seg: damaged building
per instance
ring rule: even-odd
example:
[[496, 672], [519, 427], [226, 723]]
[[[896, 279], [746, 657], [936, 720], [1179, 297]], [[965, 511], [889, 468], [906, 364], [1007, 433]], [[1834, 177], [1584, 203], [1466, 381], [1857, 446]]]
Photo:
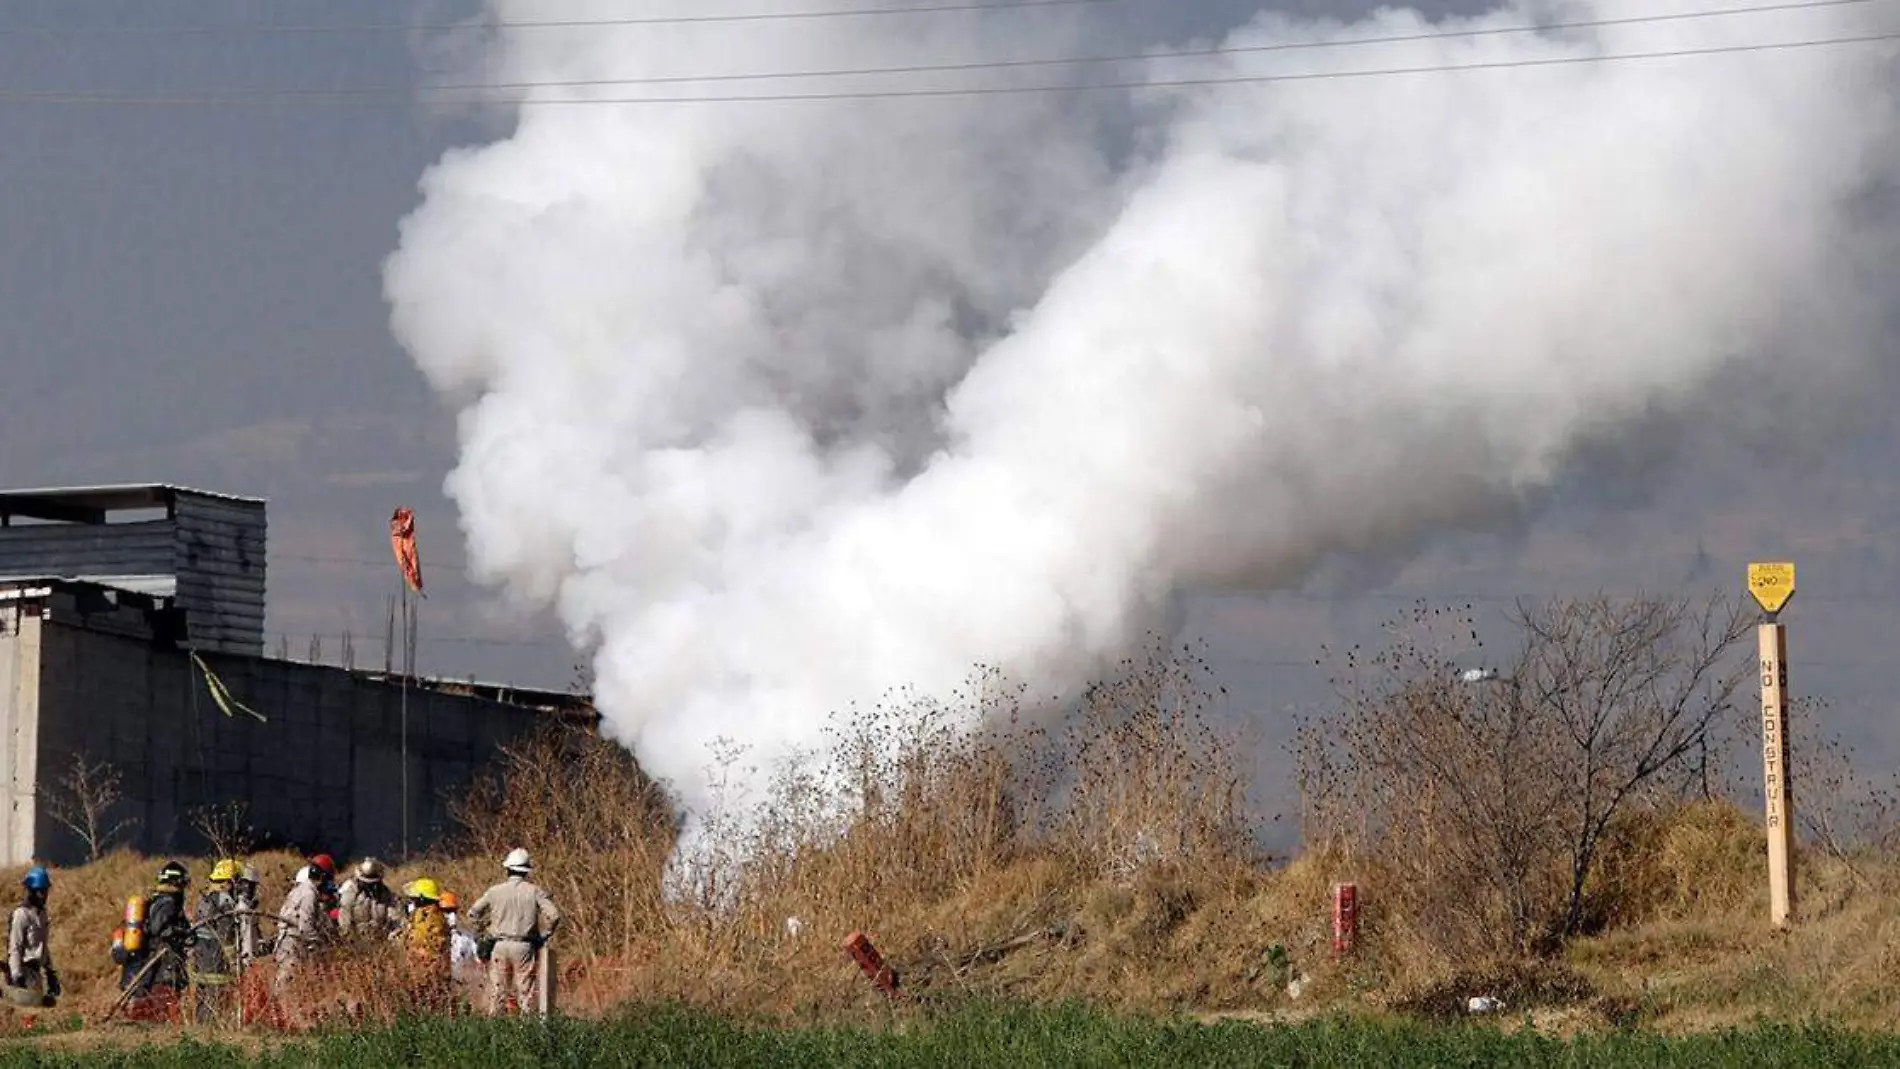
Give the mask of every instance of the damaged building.
[[119, 798], [100, 818], [125, 830], [118, 842], [153, 854], [209, 851], [204, 827], [237, 811], [260, 844], [396, 857], [425, 850], [453, 830], [447, 802], [494, 757], [500, 745], [552, 717], [591, 725], [595, 719], [586, 699], [564, 694], [426, 679], [266, 657], [266, 502], [162, 484], [0, 492], [0, 788], [7, 798], [0, 839], [5, 862], [76, 863], [87, 855], [86, 839], [56, 817], [74, 801], [71, 774], [81, 764], [115, 773]]

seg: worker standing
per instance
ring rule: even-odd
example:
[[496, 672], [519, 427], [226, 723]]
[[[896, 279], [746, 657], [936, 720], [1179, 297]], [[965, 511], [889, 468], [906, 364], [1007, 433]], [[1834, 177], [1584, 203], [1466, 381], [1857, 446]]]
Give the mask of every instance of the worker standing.
[[192, 963], [197, 996], [196, 1015], [200, 1022], [218, 1019], [223, 1011], [238, 972], [240, 923], [238, 902], [232, 888], [239, 873], [235, 860], [221, 858], [213, 867], [206, 889], [200, 897], [192, 914], [196, 929], [196, 938], [192, 950]]
[[426, 876], [413, 881], [403, 889], [409, 907], [403, 934], [410, 974], [410, 990], [417, 1005], [437, 1009], [447, 1009], [450, 993], [448, 975], [450, 932], [447, 920], [440, 905], [442, 894], [436, 881]]
[[274, 950], [277, 969], [272, 992], [279, 996], [304, 967], [328, 942], [331, 929], [329, 917], [322, 907], [321, 892], [324, 875], [322, 870], [313, 865], [306, 865], [298, 871], [291, 890], [282, 904], [278, 915], [279, 928]]
[[7, 968], [7, 985], [23, 993], [14, 997], [29, 1000], [34, 1005], [48, 1005], [62, 993], [50, 951], [47, 900], [50, 893], [51, 879], [45, 868], [35, 865], [25, 875], [22, 882], [25, 889], [24, 901], [13, 911], [10, 921]]
[[141, 993], [151, 992], [154, 988], [168, 988], [174, 993], [186, 987], [188, 955], [194, 940], [194, 929], [187, 910], [186, 899], [190, 878], [186, 867], [177, 861], [169, 861], [161, 867], [156, 880], [156, 889], [147, 902], [145, 913], [146, 944], [156, 959], [140, 984]]
[[383, 863], [373, 857], [366, 857], [358, 864], [352, 876], [339, 891], [337, 924], [340, 934], [346, 938], [370, 942], [382, 941], [401, 928], [403, 917], [402, 905], [384, 882], [385, 870]]
[[247, 863], [242, 866], [233, 885], [233, 897], [237, 905], [238, 935], [238, 971], [242, 975], [259, 956], [259, 878], [255, 868]]
[[461, 922], [458, 896], [452, 891], [444, 891], [440, 902], [450, 933], [449, 966], [451, 978], [463, 995], [471, 999], [481, 982], [481, 967], [476, 939]]
[[539, 951], [558, 929], [562, 916], [546, 891], [529, 881], [533, 864], [527, 850], [517, 847], [504, 858], [505, 881], [489, 888], [469, 910], [469, 921], [492, 949], [489, 970], [489, 1014], [500, 1015], [511, 989], [517, 1002], [517, 1011], [525, 1015], [535, 1011]]

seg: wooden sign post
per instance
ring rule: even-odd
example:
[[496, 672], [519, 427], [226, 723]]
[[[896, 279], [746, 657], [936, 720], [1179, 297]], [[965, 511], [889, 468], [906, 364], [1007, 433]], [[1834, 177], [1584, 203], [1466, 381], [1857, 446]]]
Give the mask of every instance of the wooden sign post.
[[1793, 867], [1793, 809], [1787, 715], [1788, 685], [1786, 628], [1777, 618], [1795, 591], [1793, 563], [1751, 563], [1748, 577], [1749, 591], [1767, 616], [1758, 629], [1758, 667], [1761, 690], [1765, 820], [1767, 835], [1771, 924], [1778, 929], [1790, 925], [1794, 906]]

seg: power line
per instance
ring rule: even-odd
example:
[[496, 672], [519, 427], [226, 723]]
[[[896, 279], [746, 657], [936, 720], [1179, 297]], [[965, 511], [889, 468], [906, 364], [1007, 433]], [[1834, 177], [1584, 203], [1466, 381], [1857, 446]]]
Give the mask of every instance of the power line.
[[[312, 103], [325, 104], [463, 104], [504, 103], [524, 107], [625, 105], [777, 103], [919, 98], [981, 97], [1041, 93], [1076, 93], [1106, 90], [1149, 90], [1341, 80], [1508, 69], [1535, 68], [1796, 50], [1900, 40], [1900, 31], [1799, 40], [1581, 56], [1570, 56], [1318, 72], [1042, 85], [691, 96], [601, 97], [495, 100], [482, 98], [421, 100], [428, 87], [400, 91], [335, 89], [271, 90], [247, 89], [222, 93], [146, 94], [99, 93], [56, 90], [0, 90], [0, 103], [150, 107]], [[556, 87], [612, 86], [612, 81], [596, 80], [567, 83], [536, 83]]]
[[1885, 0], [1794, 0], [1725, 9], [1593, 19], [1532, 25], [1437, 31], [1319, 41], [1280, 42], [1260, 45], [1238, 45], [1079, 57], [1058, 57], [769, 72], [650, 76], [592, 79], [365, 87], [361, 92], [476, 92], [515, 91], [542, 88], [598, 87], [970, 72], [1066, 66], [1084, 66], [1192, 58], [1294, 52], [1457, 39], [1469, 39], [1567, 30], [1617, 27], [1744, 15], [1863, 5]]
[[231, 23], [182, 26], [0, 26], [0, 35], [174, 36], [410, 32], [456, 32], [478, 30], [592, 29], [672, 25], [803, 21], [948, 13], [995, 12], [1114, 3], [1122, 0], [1005, 0], [985, 3], [964, 2], [906, 6], [825, 9], [787, 12], [753, 12], [718, 15], [654, 16], [517, 21], [407, 22], [312, 24]]

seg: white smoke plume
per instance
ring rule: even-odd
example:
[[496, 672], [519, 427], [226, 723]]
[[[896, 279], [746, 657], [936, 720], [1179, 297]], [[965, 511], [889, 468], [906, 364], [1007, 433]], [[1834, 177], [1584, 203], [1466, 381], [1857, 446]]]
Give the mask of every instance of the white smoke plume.
[[[828, 713], [903, 685], [940, 692], [987, 663], [1050, 692], [1075, 685], [1136, 637], [1180, 587], [1293, 583], [1324, 554], [1384, 547], [1470, 518], [1556, 480], [1579, 445], [1690, 404], [1717, 378], [1779, 363], [1821, 382], [1877, 359], [1878, 273], [1895, 231], [1868, 198], [1900, 178], [1889, 47], [1863, 44], [1800, 51], [1326, 81], [921, 99], [525, 107], [501, 141], [448, 154], [430, 173], [385, 273], [395, 332], [437, 389], [460, 402], [461, 462], [450, 478], [477, 577], [559, 611], [577, 645], [596, 650], [597, 699], [612, 731], [693, 807], [706, 803], [708, 744], [722, 735], [751, 746], [757, 766], [818, 740]], [[536, 83], [1096, 54], [1130, 46], [1101, 8], [503, 34], [490, 77]], [[1775, 15], [1150, 62], [1112, 72], [1164, 80], [1543, 59], [1863, 33], [1876, 24], [1864, 9], [1841, 7]], [[1435, 23], [1398, 9], [1352, 24], [1262, 15], [1218, 42], [1236, 47], [1628, 15], [1631, 7], [1520, 2], [1474, 20]], [[532, 99], [784, 93], [1063, 82], [1102, 71], [1018, 69], [771, 83], [537, 87]], [[502, 19], [547, 17], [532, 0], [495, 0]], [[561, 14], [618, 14], [619, 5], [581, 5]]]

